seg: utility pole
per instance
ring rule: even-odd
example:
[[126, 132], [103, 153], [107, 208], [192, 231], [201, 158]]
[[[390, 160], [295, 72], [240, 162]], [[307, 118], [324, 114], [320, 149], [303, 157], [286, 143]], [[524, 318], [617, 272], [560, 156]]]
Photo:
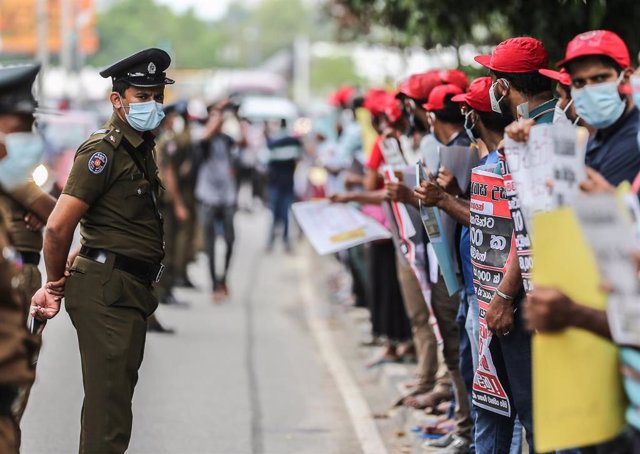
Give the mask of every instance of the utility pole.
[[293, 47], [293, 94], [294, 100], [298, 106], [304, 107], [310, 102], [310, 76], [311, 54], [310, 44], [308, 36], [300, 36], [295, 39]]

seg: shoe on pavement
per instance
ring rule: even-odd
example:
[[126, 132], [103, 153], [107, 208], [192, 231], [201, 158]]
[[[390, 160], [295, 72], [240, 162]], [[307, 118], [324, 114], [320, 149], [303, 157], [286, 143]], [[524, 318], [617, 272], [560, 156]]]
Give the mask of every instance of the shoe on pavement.
[[174, 282], [174, 286], [177, 287], [191, 288], [195, 288], [195, 286], [190, 280], [187, 276], [180, 276], [182, 277], [177, 277]]
[[437, 454], [468, 454], [470, 450], [470, 441], [467, 440], [454, 434], [449, 434], [439, 439], [425, 442], [422, 446], [423, 450]]
[[162, 304], [170, 306], [179, 307], [185, 307], [185, 308], [190, 306], [189, 303], [177, 300], [173, 294], [170, 293], [166, 295], [159, 299], [159, 303]]
[[174, 334], [175, 330], [172, 328], [167, 328], [160, 324], [155, 317], [149, 319], [147, 327], [147, 332], [154, 332], [164, 334]]

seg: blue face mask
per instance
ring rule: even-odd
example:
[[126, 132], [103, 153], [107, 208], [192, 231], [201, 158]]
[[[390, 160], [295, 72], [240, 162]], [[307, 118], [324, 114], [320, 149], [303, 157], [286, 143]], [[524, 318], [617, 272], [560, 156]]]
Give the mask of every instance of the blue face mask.
[[626, 106], [626, 100], [619, 95], [618, 87], [623, 77], [623, 72], [616, 82], [611, 82], [589, 85], [579, 89], [572, 88], [571, 95], [574, 101], [577, 114], [587, 123], [593, 127], [599, 129], [608, 127], [615, 123], [622, 115]]
[[4, 135], [0, 132], [0, 142], [4, 143], [8, 155], [0, 161], [0, 183], [3, 188], [10, 190], [20, 186], [27, 182], [35, 168], [40, 164], [45, 148], [45, 144], [41, 136], [35, 133], [13, 133]]
[[158, 127], [165, 115], [163, 109], [163, 105], [154, 101], [147, 101], [149, 102], [131, 103], [127, 106], [129, 111], [124, 113], [129, 124], [135, 129], [142, 132], [152, 130]]

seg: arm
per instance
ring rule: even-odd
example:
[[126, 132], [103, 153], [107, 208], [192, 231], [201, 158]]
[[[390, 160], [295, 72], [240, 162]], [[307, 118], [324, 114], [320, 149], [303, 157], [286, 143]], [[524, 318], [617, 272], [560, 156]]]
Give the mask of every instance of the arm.
[[463, 225], [469, 226], [470, 222], [470, 201], [456, 197], [445, 191], [442, 186], [431, 180], [424, 180], [419, 187], [415, 188], [414, 195], [426, 206], [435, 206], [444, 211], [452, 217], [459, 223]]
[[331, 197], [331, 201], [335, 203], [343, 203], [354, 202], [362, 204], [381, 204], [386, 198], [386, 190], [383, 189], [374, 191], [353, 192], [338, 194], [336, 194]]
[[368, 169], [364, 177], [363, 182], [364, 189], [367, 191], [375, 191], [378, 186], [379, 176], [376, 170]]
[[177, 219], [184, 222], [188, 219], [189, 215], [181, 196], [178, 186], [176, 173], [173, 167], [166, 162], [163, 169], [164, 171], [164, 180], [167, 192], [173, 204]]
[[29, 211], [34, 214], [43, 222], [47, 222], [56, 204], [56, 199], [50, 195], [43, 192], [41, 196], [36, 199], [28, 208], [28, 212]]
[[528, 297], [524, 307], [528, 328], [544, 332], [554, 332], [570, 327], [579, 328], [591, 332], [608, 340], [612, 339], [606, 311], [585, 306], [575, 302], [559, 290], [545, 287], [536, 287]]
[[45, 231], [44, 242], [44, 254], [47, 273], [47, 284], [36, 292], [31, 301], [30, 313], [39, 320], [45, 321], [56, 316], [59, 311], [65, 283], [67, 276], [66, 267], [68, 255], [76, 226], [89, 207], [86, 203], [74, 197], [63, 194], [60, 198], [49, 218]]
[[[495, 293], [492, 299], [486, 314], [487, 325], [489, 329], [499, 336], [507, 336], [513, 327], [514, 311], [514, 301], [506, 299]], [[507, 270], [502, 280], [498, 286], [498, 290], [502, 293], [512, 297], [516, 297], [522, 286], [522, 279], [518, 260], [516, 255], [514, 255], [508, 266]]]

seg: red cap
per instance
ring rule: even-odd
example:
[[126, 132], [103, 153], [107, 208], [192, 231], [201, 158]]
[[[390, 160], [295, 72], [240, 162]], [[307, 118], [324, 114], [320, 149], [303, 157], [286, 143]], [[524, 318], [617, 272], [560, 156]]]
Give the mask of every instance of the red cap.
[[388, 103], [391, 97], [395, 102], [395, 98], [394, 94], [387, 91], [383, 89], [374, 88], [367, 91], [364, 96], [363, 107], [371, 112], [371, 114], [375, 116], [378, 115], [383, 114]]
[[400, 107], [398, 99], [397, 100], [395, 96], [391, 97], [391, 96], [383, 100], [384, 108], [384, 113], [387, 117], [391, 123], [395, 123], [402, 118], [402, 111]]
[[464, 91], [468, 89], [469, 83], [467, 76], [463, 71], [456, 69], [448, 70], [439, 71], [439, 75], [442, 81], [447, 84], [452, 84], [460, 87]]
[[489, 90], [492, 84], [492, 78], [486, 76], [477, 78], [471, 83], [466, 93], [460, 94], [453, 97], [451, 101], [465, 103], [475, 110], [483, 112], [492, 112], [491, 103], [490, 101]]
[[616, 34], [610, 31], [604, 30], [595, 30], [579, 34], [569, 42], [566, 49], [565, 58], [557, 63], [558, 67], [565, 65], [570, 61], [577, 58], [585, 56], [599, 55], [606, 56], [612, 59], [624, 69], [631, 67], [630, 55], [627, 47], [623, 40]]
[[548, 67], [548, 54], [541, 41], [528, 37], [517, 37], [505, 40], [499, 44], [491, 55], [480, 55], [475, 57], [475, 61], [484, 66], [494, 71], [508, 73], [520, 73], [531, 72]]
[[353, 98], [356, 92], [355, 88], [351, 86], [343, 86], [338, 89], [333, 93], [329, 97], [329, 103], [334, 106], [347, 107]]
[[557, 71], [549, 69], [540, 69], [539, 72], [540, 74], [556, 81], [563, 85], [567, 86], [571, 86], [571, 79], [570, 75], [566, 72], [565, 68], [561, 68], [561, 70]]
[[447, 95], [458, 95], [463, 93], [462, 89], [456, 85], [450, 84], [440, 85], [434, 88], [431, 92], [429, 96], [428, 101], [423, 107], [428, 111], [434, 111], [441, 110], [445, 108], [445, 99]]
[[438, 75], [439, 71], [429, 71], [429, 72], [411, 75], [411, 76], [399, 85], [398, 90], [399, 92], [413, 99], [424, 100], [428, 99], [430, 92], [434, 87], [443, 83], [441, 79]]

